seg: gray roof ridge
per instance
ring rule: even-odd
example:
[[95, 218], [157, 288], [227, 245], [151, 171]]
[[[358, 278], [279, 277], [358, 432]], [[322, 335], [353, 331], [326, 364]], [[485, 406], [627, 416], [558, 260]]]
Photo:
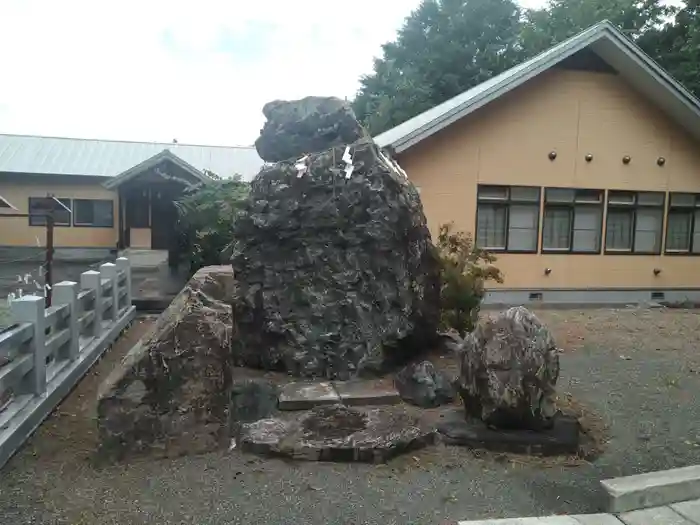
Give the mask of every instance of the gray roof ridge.
[[144, 141], [120, 139], [108, 139], [76, 137], [31, 134], [11, 133], [6, 133], [0, 132], [0, 136], [45, 139], [53, 139], [75, 141], [98, 142], [121, 143], [134, 144], [162, 145], [167, 147], [172, 146], [187, 146], [213, 148], [236, 149], [254, 149], [254, 145], [245, 146], [243, 145], [234, 145], [230, 146], [217, 144], [213, 145], [206, 144], [173, 142], [151, 141]]

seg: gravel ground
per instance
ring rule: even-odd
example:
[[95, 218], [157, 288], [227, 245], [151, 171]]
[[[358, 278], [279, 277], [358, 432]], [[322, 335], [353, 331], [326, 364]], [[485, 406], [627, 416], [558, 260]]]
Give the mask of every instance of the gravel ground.
[[96, 468], [89, 461], [95, 438], [93, 432], [94, 397], [98, 382], [147, 326], [137, 324], [81, 384], [0, 475], [0, 523], [103, 524], [325, 524], [449, 524], [457, 520], [596, 511], [600, 502], [599, 479], [700, 463], [700, 331], [698, 312], [678, 310], [630, 310], [546, 311], [537, 313], [554, 331], [563, 350], [560, 388], [600, 415], [609, 427], [610, 441], [604, 454], [596, 462], [545, 461], [438, 447], [400, 458], [385, 466], [296, 463], [260, 459], [233, 451], [160, 461], [136, 461], [125, 465]]

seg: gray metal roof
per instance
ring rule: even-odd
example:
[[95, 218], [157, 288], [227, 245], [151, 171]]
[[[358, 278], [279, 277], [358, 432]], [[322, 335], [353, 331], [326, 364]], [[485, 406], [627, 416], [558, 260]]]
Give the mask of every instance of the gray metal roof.
[[263, 164], [254, 147], [234, 147], [191, 145], [187, 144], [134, 142], [0, 134], [0, 172], [114, 177], [158, 154], [166, 149], [202, 172], [208, 170], [226, 179], [238, 173], [245, 179], [250, 180], [257, 174]]
[[526, 61], [438, 105], [375, 137], [375, 141], [382, 147], [392, 147], [398, 154], [407, 149], [554, 66], [568, 57], [588, 47], [619, 72], [628, 82], [658, 105], [691, 133], [700, 139], [700, 102], [661, 68], [637, 46], [608, 21], [603, 21]]

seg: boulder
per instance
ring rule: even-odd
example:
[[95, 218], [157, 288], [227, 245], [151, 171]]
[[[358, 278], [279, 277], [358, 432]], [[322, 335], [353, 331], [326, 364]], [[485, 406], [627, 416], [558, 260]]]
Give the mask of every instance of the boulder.
[[[372, 141], [363, 139], [348, 146], [349, 162], [344, 162], [345, 146], [335, 147], [308, 156], [304, 162], [282, 162], [264, 167], [252, 182], [248, 202], [233, 228], [232, 263], [240, 293], [235, 304], [238, 335], [234, 342], [234, 354], [244, 365], [284, 371], [296, 376], [347, 379], [357, 375], [382, 373], [390, 367], [426, 348], [436, 338], [439, 309], [439, 286], [438, 263], [418, 193], [399, 166], [384, 155]], [[354, 167], [348, 176], [345, 170], [349, 163]]]
[[398, 373], [395, 379], [395, 384], [401, 398], [407, 402], [425, 408], [436, 407], [453, 401], [457, 395], [449, 377], [444, 373], [435, 369], [434, 365], [427, 360], [420, 363], [408, 365]]
[[306, 154], [319, 152], [335, 146], [352, 143], [368, 136], [366, 132], [358, 122], [349, 104], [343, 100], [333, 97], [312, 97], [291, 101], [272, 101], [263, 106], [263, 113], [267, 120], [255, 145], [259, 155], [264, 161], [273, 162], [288, 160], [293, 161]]
[[229, 411], [232, 361], [230, 351], [233, 322], [230, 304], [234, 289], [233, 273], [230, 266], [213, 266], [201, 269], [194, 275], [150, 330], [129, 352], [100, 387], [98, 402], [99, 455], [104, 458], [121, 458], [129, 453], [150, 450], [169, 456], [212, 449], [228, 437], [228, 415]]
[[539, 430], [551, 427], [556, 412], [554, 402], [556, 384], [559, 374], [559, 353], [552, 335], [533, 313], [522, 306], [507, 310], [479, 325], [473, 333], [467, 335], [461, 355], [460, 372], [460, 392], [468, 416], [476, 416], [492, 427]]

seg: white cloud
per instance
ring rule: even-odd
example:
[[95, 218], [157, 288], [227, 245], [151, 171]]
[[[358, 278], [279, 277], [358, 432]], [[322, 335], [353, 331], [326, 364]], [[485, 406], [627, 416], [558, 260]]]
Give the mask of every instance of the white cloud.
[[0, 4], [0, 47], [3, 51], [3, 79], [0, 84], [0, 132], [140, 140], [171, 141], [219, 144], [252, 144], [262, 124], [261, 107], [267, 100], [317, 94], [353, 97], [359, 76], [371, 70], [373, 56], [379, 53], [381, 44], [392, 38], [405, 17], [419, 4], [419, 0], [393, 0], [389, 2], [358, 0], [348, 3], [325, 0], [258, 0], [254, 2], [207, 0], [200, 2], [173, 0], [98, 2], [91, 0], [3, 0]]
[[[262, 104], [275, 98], [296, 98], [311, 94], [353, 97], [361, 74], [371, 72], [373, 57], [379, 54], [381, 44], [394, 38], [405, 17], [420, 4], [420, 0], [355, 0], [346, 3], [335, 0], [258, 0], [251, 2], [231, 0], [161, 0], [105, 2], [92, 0], [0, 0], [0, 47], [3, 51], [3, 78], [0, 82], [0, 132], [169, 142], [176, 137], [180, 142], [218, 144], [252, 144], [263, 122]], [[523, 5], [535, 5], [542, 0], [524, 0]]]

